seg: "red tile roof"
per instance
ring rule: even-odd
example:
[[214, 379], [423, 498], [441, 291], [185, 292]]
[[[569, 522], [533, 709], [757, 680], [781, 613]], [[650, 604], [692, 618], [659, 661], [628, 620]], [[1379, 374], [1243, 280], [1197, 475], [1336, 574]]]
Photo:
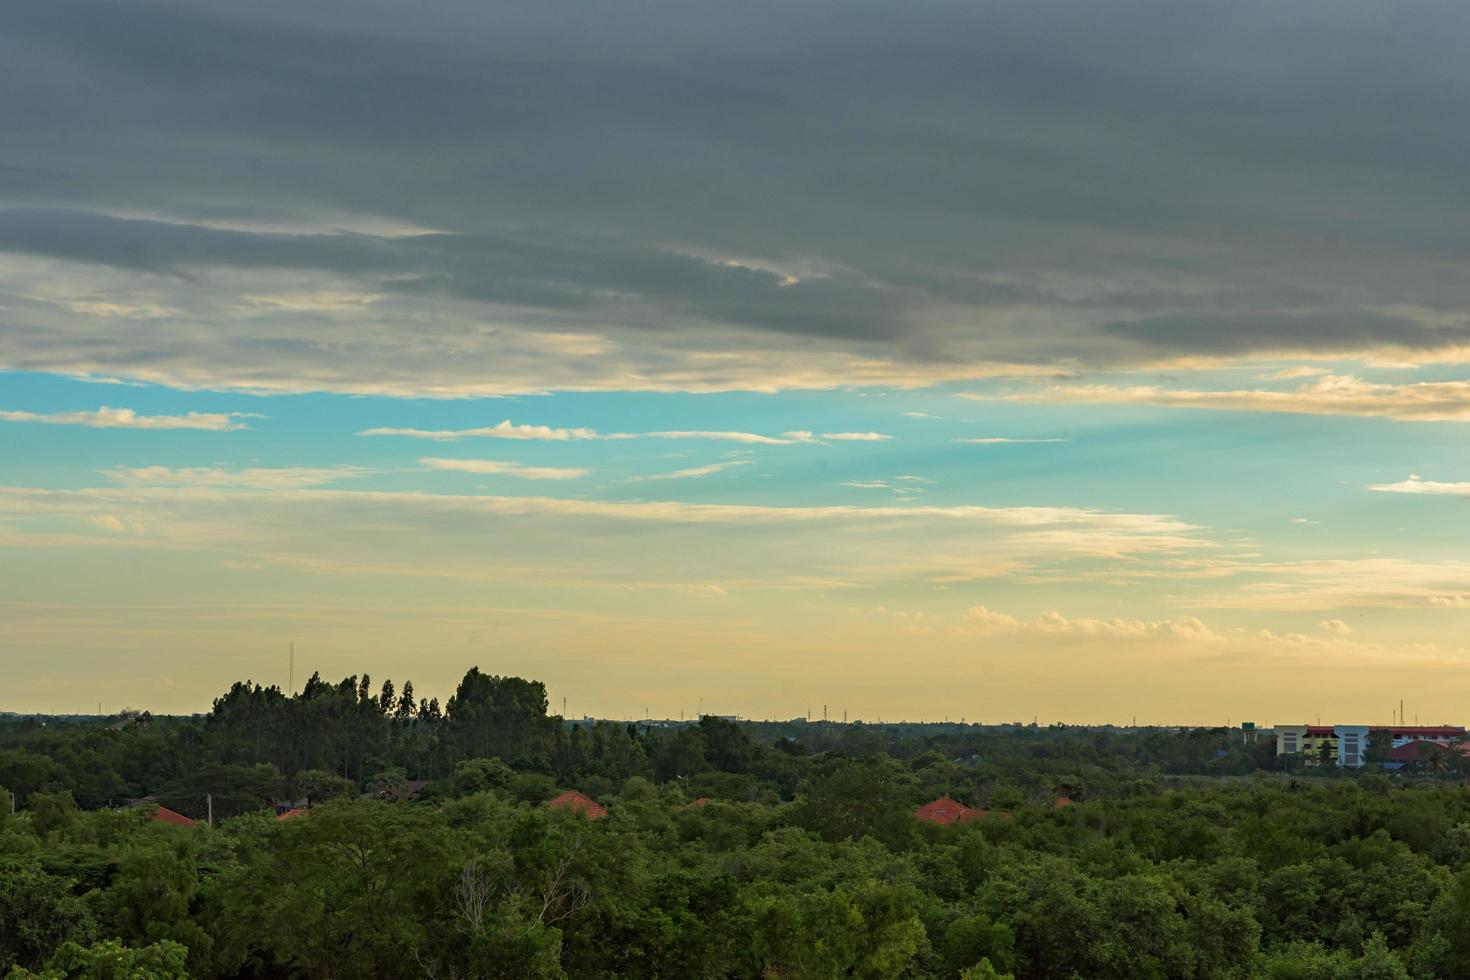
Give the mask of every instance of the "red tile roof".
[[947, 796], [943, 796], [920, 807], [915, 811], [915, 816], [918, 821], [950, 825], [956, 823], [966, 823], [993, 817], [1012, 818], [1008, 812], [969, 808]]
[[915, 811], [915, 818], [924, 822], [930, 822], [948, 825], [959, 821], [969, 812], [968, 808], [947, 796], [943, 796], [935, 800], [921, 806]]
[[550, 809], [565, 809], [569, 808], [585, 816], [589, 819], [599, 819], [607, 816], [607, 809], [603, 806], [580, 792], [570, 790], [562, 793], [555, 797], [545, 805]]
[[712, 802], [712, 799], [708, 797], [700, 797], [690, 802], [688, 806], [697, 807], [703, 807]]
[[278, 814], [275, 819], [278, 820], [284, 820], [308, 816], [309, 810], [302, 808], [290, 808]]
[[198, 822], [161, 805], [159, 805], [151, 816], [151, 820], [187, 827], [196, 827]]
[[1071, 798], [1064, 796], [1059, 796], [1053, 802], [1053, 806], [1058, 808], [1071, 806], [1075, 803]]
[[1453, 753], [1457, 752], [1461, 754], [1470, 755], [1470, 746], [1461, 745], [1453, 746], [1446, 746], [1431, 740], [1421, 740], [1407, 743], [1392, 750], [1388, 757], [1391, 761], [1402, 762], [1423, 762], [1435, 752]]

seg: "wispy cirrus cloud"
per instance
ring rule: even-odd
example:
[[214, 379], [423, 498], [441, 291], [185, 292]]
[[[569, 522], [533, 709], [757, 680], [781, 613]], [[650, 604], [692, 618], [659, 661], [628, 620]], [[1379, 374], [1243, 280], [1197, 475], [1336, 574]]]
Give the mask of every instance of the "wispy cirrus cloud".
[[951, 441], [956, 443], [982, 445], [1020, 444], [1039, 443], [1061, 443], [1070, 441], [1065, 438], [984, 437], [976, 437], [974, 438], [956, 438]]
[[[1212, 546], [1204, 531], [1168, 515], [1119, 513], [1063, 507], [933, 507], [911, 502], [874, 506], [773, 506], [482, 494], [444, 494], [328, 488], [255, 489], [206, 486], [127, 485], [68, 491], [0, 486], [0, 549], [44, 546], [67, 550], [79, 562], [112, 560], [84, 553], [194, 553], [203, 573], [223, 557], [231, 568], [280, 567], [327, 578], [375, 576], [546, 584], [572, 599], [576, 590], [616, 588], [634, 568], [640, 581], [742, 583], [742, 591], [795, 589], [812, 593], [901, 582], [946, 587], [976, 580], [1001, 581], [1027, 570], [1038, 575], [1059, 563], [1125, 560], [1130, 566]], [[1098, 540], [1106, 540], [1110, 555], [1101, 556]]]
[[681, 469], [673, 471], [632, 477], [631, 481], [656, 481], [700, 478], [717, 474], [728, 470], [732, 468], [752, 464], [754, 460], [744, 459], [735, 459], [728, 461]]
[[1058, 385], [1032, 391], [993, 395], [963, 393], [958, 396], [980, 401], [997, 400], [1032, 403], [1144, 405], [1229, 411], [1380, 417], [1403, 421], [1470, 421], [1470, 381], [1443, 381], [1396, 384], [1370, 381], [1347, 375], [1326, 375], [1289, 391], [1262, 389], [1195, 390], [1171, 388], [1155, 385]]
[[299, 466], [274, 468], [256, 467], [234, 469], [221, 467], [197, 467], [175, 468], [160, 466], [134, 467], [118, 467], [105, 471], [109, 479], [121, 484], [140, 487], [182, 487], [280, 490], [323, 486], [343, 480], [361, 478], [373, 472], [363, 467], [342, 465], [326, 467]]
[[888, 490], [899, 497], [911, 497], [925, 493], [924, 488], [916, 484], [933, 482], [920, 478], [900, 476], [893, 478], [893, 482], [886, 480], [857, 480], [840, 482], [840, 486], [858, 489]]
[[1205, 607], [1285, 611], [1307, 611], [1370, 607], [1409, 609], [1437, 608], [1463, 608], [1470, 593], [1470, 561], [1423, 561], [1386, 557], [1320, 559], [1294, 562], [1222, 561], [1217, 570], [1237, 580], [1238, 585], [1199, 598], [1198, 605]]
[[873, 442], [889, 441], [894, 437], [890, 435], [871, 431], [865, 432], [846, 432], [822, 433], [820, 438], [825, 440], [840, 441]]
[[57, 425], [70, 425], [101, 429], [234, 431], [250, 427], [242, 419], [263, 417], [253, 413], [209, 413], [191, 412], [181, 415], [142, 415], [131, 409], [104, 406], [94, 411], [77, 411], [50, 413], [41, 413], [26, 411], [0, 411], [0, 421]]
[[740, 431], [692, 430], [667, 430], [644, 433], [645, 437], [672, 440], [697, 440], [724, 441], [756, 445], [789, 445], [814, 441], [811, 432], [795, 431], [783, 433], [779, 436], [772, 436]]
[[[698, 524], [758, 524], [778, 526], [830, 522], [887, 522], [894, 518], [940, 523], [988, 525], [1035, 531], [1048, 528], [1078, 528], [1151, 538], [1170, 547], [1202, 546], [1204, 528], [1170, 515], [1122, 512], [1070, 506], [1036, 506], [930, 505], [914, 507], [830, 505], [788, 506], [660, 501], [632, 501], [528, 496], [463, 495], [392, 491], [320, 489], [298, 489], [273, 496], [282, 506], [316, 504], [391, 506], [431, 513], [476, 513], [507, 516], [588, 517], [643, 523]], [[129, 500], [181, 504], [187, 501], [227, 502], [234, 496], [229, 490], [197, 487], [95, 488], [56, 490], [0, 485], [0, 513], [58, 513], [74, 507], [85, 508], [95, 501]]]
[[425, 457], [419, 459], [419, 463], [429, 469], [483, 475], [499, 475], [530, 480], [571, 480], [586, 476], [590, 471], [584, 468], [570, 468], [533, 466], [511, 461]]
[[775, 436], [736, 430], [664, 430], [642, 433], [615, 432], [603, 433], [591, 427], [556, 427], [533, 424], [518, 424], [506, 419], [492, 426], [458, 429], [428, 429], [393, 427], [376, 427], [358, 431], [358, 436], [393, 436], [435, 441], [456, 441], [475, 438], [487, 438], [517, 440], [568, 441], [628, 440], [642, 438], [718, 441], [755, 445], [779, 446], [801, 444], [819, 444], [825, 441], [881, 442], [889, 440], [891, 436], [875, 432], [839, 432], [818, 434], [805, 430], [789, 430]]

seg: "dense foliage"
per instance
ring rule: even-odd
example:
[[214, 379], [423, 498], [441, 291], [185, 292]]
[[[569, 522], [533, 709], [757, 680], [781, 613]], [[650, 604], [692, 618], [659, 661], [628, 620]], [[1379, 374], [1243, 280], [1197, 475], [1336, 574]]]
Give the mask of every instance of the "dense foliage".
[[[1270, 743], [1242, 743], [1240, 733], [811, 724], [569, 725], [549, 715], [540, 684], [471, 671], [444, 708], [353, 678], [333, 686], [314, 678], [298, 696], [238, 683], [200, 720], [129, 717], [106, 725], [15, 720], [0, 726], [0, 783], [17, 794], [18, 813], [0, 812], [0, 976], [29, 977], [660, 977], [1377, 978], [1470, 976], [1470, 793], [1437, 780], [1274, 774]], [[946, 792], [991, 814], [947, 828], [914, 820], [914, 806]], [[193, 816], [212, 798], [216, 824], [182, 828], [155, 820], [151, 806], [107, 806], [147, 795]], [[580, 788], [609, 806], [602, 821], [542, 805], [557, 789]], [[277, 820], [279, 801], [310, 804], [309, 815]]]

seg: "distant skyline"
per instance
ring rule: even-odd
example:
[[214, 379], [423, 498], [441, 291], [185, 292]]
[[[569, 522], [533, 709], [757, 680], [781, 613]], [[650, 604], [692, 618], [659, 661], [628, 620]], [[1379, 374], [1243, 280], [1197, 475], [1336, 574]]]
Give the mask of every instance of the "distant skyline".
[[1470, 718], [1470, 247], [1468, 7], [1443, 1], [1396, 9], [1362, 2], [1005, 5], [945, 3], [529, 5], [83, 0], [21, 0], [0, 42], [0, 504], [0, 711], [202, 710], [236, 678], [284, 685], [287, 644], [297, 642], [297, 678], [366, 672], [445, 697], [468, 666], [540, 679], [579, 716], [693, 710], [790, 719], [825, 701], [860, 717], [1166, 723], [1387, 718], [1401, 696], [1430, 724]]

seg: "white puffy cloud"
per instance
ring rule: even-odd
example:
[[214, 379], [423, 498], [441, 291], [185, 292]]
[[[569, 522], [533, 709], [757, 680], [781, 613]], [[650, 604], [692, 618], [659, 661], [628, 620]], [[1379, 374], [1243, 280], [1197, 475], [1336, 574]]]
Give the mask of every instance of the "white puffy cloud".
[[1185, 640], [1215, 640], [1221, 638], [1201, 621], [1191, 616], [1155, 621], [1120, 619], [1072, 618], [1055, 611], [1046, 612], [1028, 621], [979, 605], [967, 609], [964, 619], [965, 627], [976, 628], [984, 632], [1048, 634], [1124, 638], [1167, 638]]
[[1442, 495], [1470, 496], [1470, 482], [1444, 482], [1425, 480], [1415, 474], [1411, 474], [1406, 480], [1395, 483], [1370, 485], [1367, 489], [1378, 492], [1409, 494]]
[[843, 441], [878, 442], [892, 440], [892, 436], [880, 433], [870, 431], [866, 432], [848, 432], [822, 433], [821, 438], [826, 440]]
[[395, 436], [440, 441], [456, 441], [469, 438], [487, 438], [517, 440], [570, 441], [627, 438], [621, 434], [603, 435], [589, 427], [561, 428], [528, 424], [516, 424], [507, 419], [492, 426], [451, 430], [426, 430], [411, 428], [375, 427], [356, 433], [361, 436]]

